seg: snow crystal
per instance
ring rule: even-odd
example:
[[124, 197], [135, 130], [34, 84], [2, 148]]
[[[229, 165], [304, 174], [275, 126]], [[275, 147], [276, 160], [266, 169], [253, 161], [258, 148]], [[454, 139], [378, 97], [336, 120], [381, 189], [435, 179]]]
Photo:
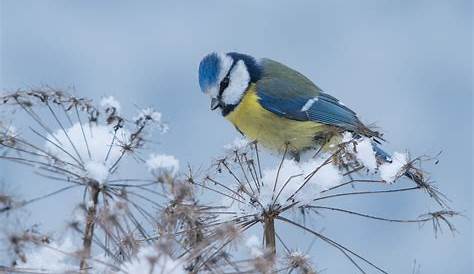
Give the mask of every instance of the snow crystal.
[[123, 273], [144, 274], [185, 274], [184, 267], [183, 269], [184, 264], [179, 260], [174, 260], [166, 254], [160, 252], [154, 248], [150, 246], [141, 248], [136, 257], [122, 265]]
[[116, 113], [119, 113], [121, 108], [121, 106], [119, 102], [112, 96], [107, 96], [109, 97], [103, 97], [100, 102], [100, 104], [104, 109], [108, 109], [111, 108], [115, 109]]
[[241, 60], [239, 60], [232, 70], [230, 74], [230, 82], [228, 87], [223, 91], [222, 98], [223, 102], [230, 105], [237, 104], [240, 100], [243, 94], [247, 88], [250, 80], [250, 77], [244, 62]]
[[377, 168], [377, 164], [375, 156], [375, 153], [373, 149], [372, 142], [369, 138], [364, 138], [361, 140], [357, 140], [356, 156], [359, 161], [367, 168], [370, 170], [374, 170]]
[[171, 155], [159, 154], [151, 154], [149, 158], [146, 162], [146, 164], [150, 172], [157, 173], [161, 172], [165, 172], [172, 176], [176, 175], [179, 169], [179, 162], [175, 157]]
[[392, 161], [391, 163], [386, 163], [382, 164], [379, 168], [380, 173], [380, 177], [385, 181], [389, 183], [393, 183], [401, 174], [402, 171], [403, 173], [403, 168], [408, 162], [408, 154], [404, 153], [395, 152], [391, 157]]
[[308, 100], [301, 109], [301, 110], [299, 111], [304, 112], [310, 109], [315, 102], [319, 100], [318, 97], [314, 97], [314, 98]]

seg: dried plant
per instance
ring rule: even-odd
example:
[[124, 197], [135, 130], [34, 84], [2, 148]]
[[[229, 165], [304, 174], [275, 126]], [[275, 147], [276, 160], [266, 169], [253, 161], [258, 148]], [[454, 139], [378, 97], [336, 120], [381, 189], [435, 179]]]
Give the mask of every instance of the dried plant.
[[[18, 201], [5, 193], [0, 193], [0, 214], [10, 213], [44, 199], [54, 199], [55, 195], [73, 189], [81, 189], [84, 195], [77, 202], [76, 217], [69, 222], [69, 227], [75, 234], [76, 243], [61, 244], [33, 229], [9, 234], [7, 239], [14, 262], [2, 269], [9, 272], [48, 273], [55, 272], [84, 273], [319, 273], [314, 265], [325, 265], [308, 256], [308, 251], [297, 250], [288, 242], [286, 233], [304, 232], [334, 248], [360, 272], [365, 273], [371, 268], [382, 273], [387, 273], [384, 269], [352, 249], [307, 224], [308, 218], [318, 219], [321, 213], [350, 215], [375, 221], [423, 225], [431, 222], [436, 236], [445, 226], [451, 231], [456, 231], [449, 218], [459, 214], [449, 208], [447, 199], [429, 179], [427, 174], [420, 168], [422, 162], [437, 160], [426, 157], [409, 158], [407, 153], [395, 153], [389, 163], [377, 162], [369, 140], [346, 133], [339, 144], [312, 152], [304, 161], [296, 162], [288, 157], [288, 144], [277, 163], [268, 165], [262, 162], [263, 153], [257, 143], [239, 140], [227, 148], [227, 153], [205, 172], [196, 172], [191, 168], [186, 172], [178, 172], [178, 161], [170, 155], [152, 154], [147, 160], [143, 155], [151, 146], [152, 131], [167, 132], [160, 113], [146, 108], [131, 120], [121, 116], [119, 103], [110, 97], [104, 98], [99, 108], [89, 100], [73, 96], [63, 91], [50, 88], [42, 88], [24, 91], [20, 90], [0, 97], [2, 108], [26, 114], [29, 119], [26, 132], [15, 130], [7, 120], [0, 124], [0, 159], [24, 165], [44, 180], [63, 181], [67, 186], [30, 200]], [[399, 195], [416, 191], [424, 192], [440, 206], [440, 211], [424, 213], [411, 219], [397, 219], [324, 204], [339, 199], [359, 199], [376, 195]], [[138, 178], [129, 178], [126, 171], [131, 169], [148, 169], [148, 174]], [[291, 232], [282, 233], [274, 223], [282, 223], [292, 228]], [[36, 261], [46, 256], [52, 260], [48, 265]], [[260, 226], [262, 236], [253, 236]], [[34, 254], [28, 251], [30, 246], [36, 246]]]

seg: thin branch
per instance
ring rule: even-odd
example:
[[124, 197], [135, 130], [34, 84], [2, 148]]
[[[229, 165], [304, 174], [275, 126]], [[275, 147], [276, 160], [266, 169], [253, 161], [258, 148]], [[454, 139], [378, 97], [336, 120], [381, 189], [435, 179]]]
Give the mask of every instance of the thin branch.
[[293, 221], [283, 217], [279, 216], [275, 218], [293, 225], [306, 231], [309, 232], [319, 238], [340, 250], [345, 256], [349, 258], [352, 263], [363, 273], [365, 273], [358, 265], [346, 252], [347, 252], [358, 258], [371, 266], [380, 272], [385, 274], [389, 274], [387, 272], [366, 259], [349, 249], [336, 242], [321, 234], [315, 231]]

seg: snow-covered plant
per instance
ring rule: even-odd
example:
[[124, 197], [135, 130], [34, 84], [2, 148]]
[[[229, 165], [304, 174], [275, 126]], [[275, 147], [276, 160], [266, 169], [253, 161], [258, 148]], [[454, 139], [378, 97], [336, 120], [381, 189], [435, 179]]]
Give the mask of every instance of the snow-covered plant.
[[[444, 195], [438, 191], [436, 186], [428, 180], [427, 174], [417, 167], [423, 161], [432, 160], [427, 157], [410, 158], [408, 154], [396, 152], [387, 162], [382, 162], [376, 158], [374, 148], [370, 139], [346, 133], [340, 143], [308, 153], [307, 158], [297, 162], [287, 155], [288, 146], [279, 161], [269, 168], [262, 167], [261, 154], [257, 142], [250, 142], [242, 139], [224, 147], [230, 152], [216, 162], [214, 171], [199, 180], [190, 176], [189, 180], [196, 186], [209, 190], [215, 194], [215, 201], [224, 206], [219, 214], [220, 219], [235, 223], [245, 224], [245, 229], [255, 226], [261, 225], [263, 229], [263, 236], [265, 260], [265, 270], [270, 262], [271, 271], [294, 270], [300, 273], [316, 273], [306, 254], [289, 249], [290, 244], [285, 240], [285, 236], [278, 233], [275, 222], [289, 225], [295, 229], [295, 233], [306, 232], [340, 251], [362, 274], [367, 266], [381, 273], [387, 272], [349, 248], [308, 225], [298, 215], [317, 218], [324, 212], [332, 212], [352, 215], [373, 220], [397, 223], [415, 223], [419, 224], [432, 223], [435, 233], [439, 231], [444, 223], [453, 232], [454, 228], [447, 218], [458, 214], [448, 208]], [[412, 219], [398, 219], [373, 215], [368, 213], [326, 205], [325, 202], [331, 202], [337, 198], [358, 198], [376, 195], [391, 195], [402, 194], [411, 191], [424, 191], [442, 208], [438, 211], [422, 214]], [[283, 254], [277, 251], [278, 245], [284, 250]], [[258, 265], [257, 270], [263, 266]]]
[[[279, 223], [289, 226], [296, 235], [304, 232], [336, 249], [362, 273], [369, 267], [386, 274], [382, 268], [308, 224], [309, 219], [318, 219], [321, 213], [348, 214], [373, 220], [401, 223], [433, 224], [436, 233], [445, 223], [450, 230], [455, 231], [448, 218], [458, 214], [447, 207], [446, 199], [429, 180], [427, 174], [419, 168], [419, 163], [430, 159], [426, 157], [411, 158], [407, 153], [394, 153], [390, 161], [382, 162], [376, 159], [371, 140], [347, 133], [341, 141], [326, 148], [310, 152], [299, 161], [292, 160], [286, 147], [284, 154], [275, 161], [262, 161], [265, 152], [259, 149], [258, 143], [239, 138], [227, 146], [225, 155], [219, 158], [204, 175], [190, 168], [187, 172], [180, 171], [180, 163], [174, 156], [152, 151], [151, 133], [156, 132], [165, 133], [168, 129], [160, 113], [151, 108], [142, 109], [131, 119], [125, 118], [121, 104], [112, 97], [103, 97], [98, 108], [90, 100], [76, 97], [59, 90], [47, 88], [8, 93], [0, 97], [0, 107], [15, 114], [0, 123], [0, 159], [22, 164], [33, 171], [40, 180], [62, 181], [66, 186], [32, 199], [22, 201], [0, 190], [0, 214], [13, 214], [17, 208], [25, 208], [42, 199], [54, 199], [55, 195], [71, 189], [81, 189], [76, 208], [69, 223], [70, 232], [63, 239], [40, 233], [35, 227], [11, 232], [5, 237], [12, 263], [0, 269], [7, 272], [60, 273], [242, 273], [317, 273], [316, 265], [323, 264], [291, 245], [286, 234], [279, 231]], [[360, 198], [375, 195], [397, 195], [412, 191], [424, 191], [442, 207], [439, 211], [422, 214], [412, 219], [396, 219], [325, 204], [338, 198]], [[25, 126], [15, 123], [13, 116], [22, 112], [29, 119]], [[412, 180], [401, 180], [409, 173]], [[138, 175], [131, 175], [130, 170], [136, 170]]]
[[[148, 197], [135, 191], [135, 189], [147, 189], [142, 185], [130, 185], [123, 177], [126, 173], [121, 170], [128, 158], [135, 159], [138, 166], [144, 165], [145, 161], [141, 159], [140, 152], [146, 148], [146, 137], [155, 128], [164, 133], [167, 127], [161, 119], [161, 114], [149, 108], [139, 112], [135, 119], [129, 120], [120, 116], [120, 104], [110, 96], [101, 100], [102, 109], [97, 107], [89, 100], [76, 97], [59, 90], [47, 88], [36, 90], [18, 91], [1, 97], [2, 108], [10, 108], [13, 112], [23, 111], [30, 119], [27, 132], [17, 133], [10, 127], [1, 127], [0, 144], [4, 151], [2, 159], [23, 163], [33, 168], [36, 174], [45, 179], [65, 182], [67, 186], [32, 200], [8, 204], [9, 210], [33, 203], [41, 199], [48, 198], [73, 188], [82, 188], [84, 194], [78, 202], [78, 218], [71, 220], [71, 227], [82, 235], [82, 246], [77, 254], [81, 269], [88, 269], [94, 241], [99, 246], [103, 245], [110, 256], [116, 260], [128, 259], [136, 250], [136, 238], [139, 234], [143, 238], [149, 236], [137, 216], [150, 215], [149, 220], [153, 224], [149, 208], [144, 209], [143, 202], [152, 200]], [[97, 235], [103, 236], [106, 242], [99, 242]], [[149, 185], [159, 183], [151, 177]], [[131, 163], [126, 162], [126, 168], [130, 168]]]

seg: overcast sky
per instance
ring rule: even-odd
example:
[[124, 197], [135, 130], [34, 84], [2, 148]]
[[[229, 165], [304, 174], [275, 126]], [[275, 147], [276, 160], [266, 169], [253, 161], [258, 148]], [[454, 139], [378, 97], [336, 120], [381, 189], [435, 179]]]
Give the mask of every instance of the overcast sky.
[[[184, 163], [197, 167], [209, 165], [225, 144], [230, 143], [239, 133], [217, 113], [209, 111], [209, 99], [200, 92], [197, 80], [197, 69], [200, 59], [210, 51], [237, 51], [281, 61], [305, 74], [324, 90], [338, 98], [358, 113], [364, 122], [375, 122], [385, 134], [388, 150], [409, 150], [413, 155], [442, 153], [439, 166], [427, 168], [443, 191], [451, 198], [453, 207], [468, 216], [472, 214], [472, 116], [472, 1], [385, 1], [176, 1], [40, 1], [2, 0], [1, 5], [1, 51], [0, 90], [12, 90], [47, 84], [56, 87], [75, 87], [77, 95], [99, 99], [105, 95], [112, 95], [120, 101], [126, 112], [133, 113], [137, 106], [156, 106], [170, 125], [170, 132], [158, 138], [158, 151], [175, 155]], [[388, 225], [339, 217], [328, 219], [326, 230], [393, 273], [410, 273], [414, 259], [421, 266], [421, 273], [472, 273], [472, 218], [456, 218], [459, 233], [454, 237], [445, 232], [435, 240], [430, 227]], [[391, 216], [404, 216], [433, 209], [420, 195], [399, 200], [352, 201], [351, 205]], [[318, 243], [312, 254], [317, 265], [328, 273], [352, 273], [354, 268], [341, 257]], [[28, 175], [22, 175], [11, 165], [0, 161], [0, 178], [11, 184], [13, 177], [29, 181], [11, 187], [28, 198], [45, 192], [43, 186]], [[30, 221], [40, 223], [47, 229], [61, 224], [60, 214], [43, 213], [53, 206], [50, 201], [43, 201], [32, 208]], [[62, 195], [56, 202], [66, 201], [74, 194]]]

